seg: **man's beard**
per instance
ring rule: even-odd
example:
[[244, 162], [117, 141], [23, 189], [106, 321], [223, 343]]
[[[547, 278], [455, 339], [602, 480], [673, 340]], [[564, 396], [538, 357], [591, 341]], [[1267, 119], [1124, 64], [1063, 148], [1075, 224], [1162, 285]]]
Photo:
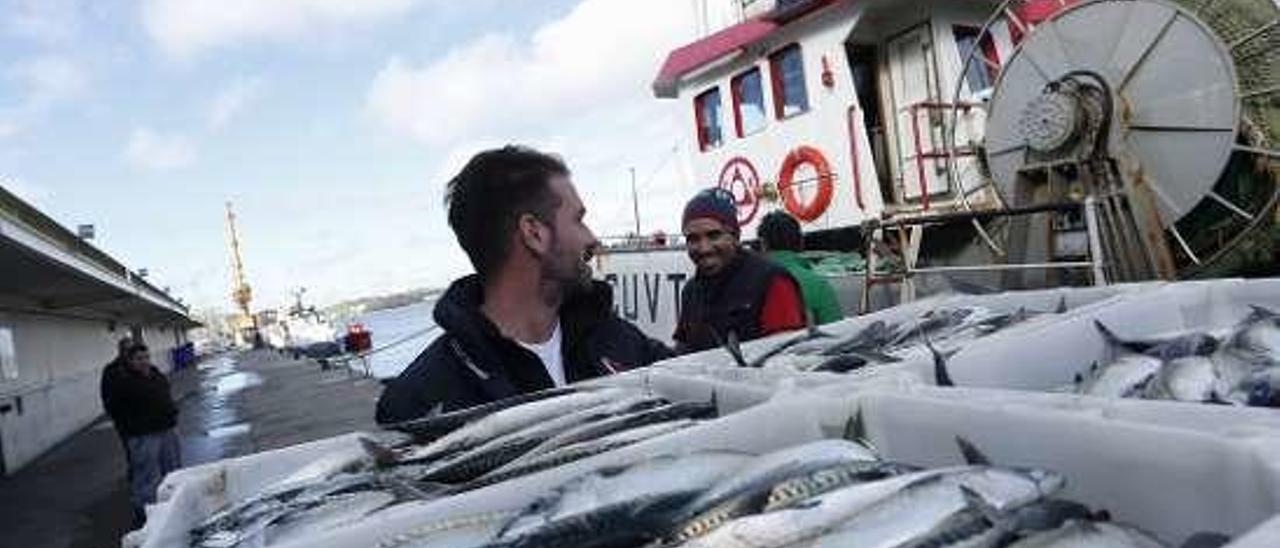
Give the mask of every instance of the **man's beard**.
[[564, 297], [587, 291], [592, 287], [593, 275], [591, 267], [582, 258], [583, 254], [571, 258], [566, 258], [557, 240], [553, 245], [550, 253], [541, 263], [542, 277], [546, 280], [554, 282]]

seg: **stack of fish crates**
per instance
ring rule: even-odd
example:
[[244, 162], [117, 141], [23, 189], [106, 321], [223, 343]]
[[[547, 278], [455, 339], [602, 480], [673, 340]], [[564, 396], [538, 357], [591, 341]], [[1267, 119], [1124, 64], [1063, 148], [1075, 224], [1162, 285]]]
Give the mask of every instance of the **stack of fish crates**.
[[[846, 373], [809, 372], [790, 367], [741, 368], [728, 351], [716, 349], [586, 384], [584, 389], [623, 389], [678, 401], [715, 403], [720, 417], [578, 461], [450, 496], [435, 496], [390, 506], [335, 527], [271, 546], [370, 547], [482, 546], [510, 532], [551, 496], [604, 471], [664, 458], [716, 454], [761, 455], [826, 439], [860, 439], [875, 450], [881, 460], [934, 469], [974, 462], [965, 447], [978, 448], [991, 466], [1052, 471], [1065, 481], [1055, 496], [1080, 503], [1175, 547], [1203, 532], [1230, 536], [1229, 548], [1280, 547], [1280, 418], [1270, 409], [1182, 402], [1104, 398], [1058, 391], [1092, 361], [1108, 359], [1110, 350], [1093, 322], [1100, 321], [1128, 340], [1153, 339], [1200, 329], [1223, 334], [1255, 305], [1280, 308], [1280, 283], [1274, 280], [1206, 282], [1054, 290], [934, 298], [821, 327], [831, 337], [850, 337], [875, 322], [908, 323], [933, 310], [973, 306], [1004, 313], [1027, 309], [1056, 313], [954, 345], [938, 340], [953, 386], [934, 386], [938, 364], [932, 352], [908, 352], [901, 360]], [[191, 530], [220, 509], [281, 483], [319, 481], [367, 457], [367, 439], [379, 433], [354, 434], [183, 470], [168, 477], [146, 528], [126, 539], [126, 545], [150, 547], [192, 546]], [[797, 334], [786, 334], [742, 345], [743, 358], [749, 362]], [[733, 543], [689, 545], [783, 546], [742, 537]], [[577, 545], [567, 537], [559, 546]]]

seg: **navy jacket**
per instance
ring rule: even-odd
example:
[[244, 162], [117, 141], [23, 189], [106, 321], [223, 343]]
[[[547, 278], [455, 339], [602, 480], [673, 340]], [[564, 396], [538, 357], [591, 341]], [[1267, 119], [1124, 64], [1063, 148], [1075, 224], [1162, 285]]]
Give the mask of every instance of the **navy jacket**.
[[[538, 357], [514, 341], [503, 336], [480, 310], [483, 294], [479, 277], [471, 275], [454, 282], [435, 305], [434, 319], [444, 332], [395, 379], [388, 383], [377, 405], [376, 419], [381, 425], [422, 417], [437, 407], [446, 412], [476, 405], [515, 395], [552, 387], [553, 383]], [[665, 345], [648, 337], [613, 312], [612, 288], [607, 284], [596, 280], [590, 290], [569, 298], [561, 307], [560, 315], [565, 374], [570, 383], [647, 365], [673, 355]]]
[[774, 278], [783, 277], [794, 282], [794, 278], [782, 267], [766, 258], [741, 248], [735, 259], [717, 277], [696, 276], [684, 286], [681, 297], [682, 302], [674, 338], [678, 341], [681, 352], [697, 352], [721, 346], [728, 332], [733, 331], [741, 341], [755, 340], [763, 335], [759, 319], [763, 308], [768, 287]]

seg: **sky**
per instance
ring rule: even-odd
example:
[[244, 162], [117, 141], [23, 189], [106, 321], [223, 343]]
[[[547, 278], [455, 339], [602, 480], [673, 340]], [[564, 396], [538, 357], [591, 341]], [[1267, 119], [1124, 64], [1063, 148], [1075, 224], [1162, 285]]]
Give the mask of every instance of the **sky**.
[[716, 23], [701, 23], [696, 0], [469, 0], [0, 0], [0, 183], [68, 227], [93, 223], [97, 245], [197, 309], [230, 310], [230, 275], [224, 204], [233, 201], [255, 308], [281, 306], [300, 287], [317, 304], [420, 287], [440, 287], [471, 270], [445, 221], [442, 193], [445, 183], [474, 152], [513, 141], [563, 155], [589, 211], [587, 222], [600, 235], [620, 235], [632, 228], [629, 167], [636, 170], [642, 231], [673, 230], [690, 183], [681, 103], [653, 98], [649, 87], [667, 53]]

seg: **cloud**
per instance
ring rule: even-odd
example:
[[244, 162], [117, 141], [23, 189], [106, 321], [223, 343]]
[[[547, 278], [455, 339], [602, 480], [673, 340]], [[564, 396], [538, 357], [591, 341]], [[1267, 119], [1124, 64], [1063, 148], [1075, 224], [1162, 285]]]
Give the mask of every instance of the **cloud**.
[[83, 94], [88, 89], [89, 77], [88, 72], [81, 64], [67, 57], [56, 55], [45, 55], [21, 62], [12, 67], [8, 72], [9, 79], [19, 84], [25, 90], [24, 110], [37, 111], [56, 103], [75, 98]]
[[286, 40], [324, 29], [366, 23], [403, 13], [411, 7], [415, 0], [188, 0], [146, 0], [142, 7], [143, 24], [149, 36], [165, 52], [176, 57], [186, 57], [205, 50], [236, 44], [248, 40]]
[[388, 60], [366, 93], [365, 108], [372, 118], [387, 128], [438, 145], [478, 135], [503, 134], [522, 129], [561, 124], [576, 117], [585, 108], [604, 108], [626, 101], [655, 101], [648, 94], [648, 86], [667, 52], [694, 35], [687, 4], [672, 2], [634, 2], [623, 0], [584, 0], [563, 18], [545, 25], [528, 37], [491, 33], [450, 51], [421, 67], [397, 55]]
[[21, 131], [21, 127], [17, 123], [10, 121], [0, 120], [0, 140], [4, 140], [17, 134]]
[[261, 79], [237, 78], [222, 88], [211, 102], [208, 112], [208, 126], [213, 129], [221, 129], [248, 104], [261, 95]]
[[0, 26], [6, 34], [44, 44], [54, 44], [64, 42], [73, 37], [81, 28], [80, 8], [76, 0], [0, 0], [0, 10], [5, 14]]
[[163, 134], [141, 126], [133, 131], [123, 153], [124, 160], [130, 165], [141, 169], [153, 171], [164, 171], [183, 167], [192, 163], [196, 157], [194, 147], [187, 137], [177, 134]]

